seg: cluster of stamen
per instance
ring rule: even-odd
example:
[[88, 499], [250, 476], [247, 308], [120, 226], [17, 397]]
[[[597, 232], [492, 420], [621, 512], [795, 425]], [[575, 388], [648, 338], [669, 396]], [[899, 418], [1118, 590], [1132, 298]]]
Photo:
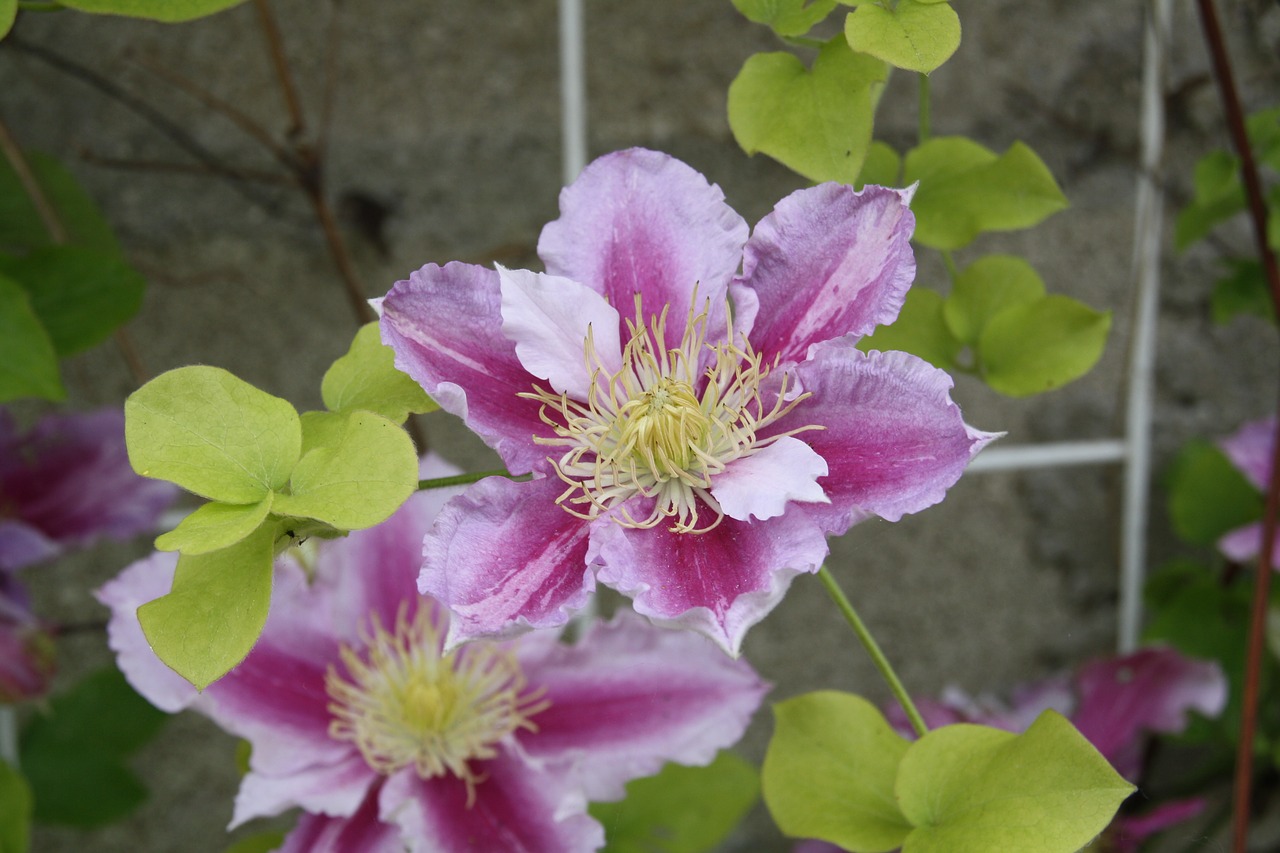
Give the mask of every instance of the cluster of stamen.
[[[713, 477], [733, 461], [755, 453], [785, 435], [821, 428], [813, 425], [760, 438], [758, 432], [787, 414], [809, 394], [787, 399], [788, 376], [782, 376], [773, 404], [766, 405], [760, 389], [771, 369], [746, 341], [737, 341], [730, 319], [724, 342], [713, 345], [706, 342], [709, 300], [697, 314], [691, 306], [680, 346], [666, 347], [667, 306], [646, 324], [639, 294], [635, 296], [635, 319], [627, 322], [629, 339], [623, 349], [621, 369], [611, 373], [597, 354], [590, 329], [584, 343], [584, 358], [593, 378], [585, 402], [538, 387], [522, 396], [542, 402], [541, 419], [554, 429], [555, 437], [534, 437], [535, 442], [565, 448], [563, 455], [550, 460], [568, 487], [556, 502], [568, 512], [589, 520], [605, 514], [625, 527], [650, 528], [670, 521], [672, 532], [703, 533], [719, 525], [724, 514], [710, 491]], [[699, 507], [709, 508], [716, 516], [707, 521]], [[652, 500], [627, 503], [638, 495]]]
[[530, 718], [549, 707], [541, 691], [531, 691], [512, 653], [488, 643], [474, 643], [442, 655], [442, 638], [425, 605], [410, 619], [406, 605], [401, 606], [392, 631], [388, 631], [374, 613], [366, 630], [362, 625], [363, 656], [344, 644], [340, 651], [345, 677], [331, 664], [326, 677], [326, 688], [331, 698], [329, 735], [355, 744], [371, 768], [386, 775], [411, 765], [421, 779], [451, 774], [467, 783], [468, 806], [474, 803], [475, 786], [484, 780], [473, 772], [470, 763], [495, 758], [501, 741], [519, 729], [537, 731]]

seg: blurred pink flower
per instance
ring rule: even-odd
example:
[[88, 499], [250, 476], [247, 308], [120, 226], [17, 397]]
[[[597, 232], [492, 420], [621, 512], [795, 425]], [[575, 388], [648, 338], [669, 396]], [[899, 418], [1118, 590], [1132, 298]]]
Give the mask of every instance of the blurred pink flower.
[[[1264, 494], [1270, 481], [1276, 425], [1276, 419], [1272, 417], [1246, 423], [1233, 434], [1218, 442], [1221, 449], [1251, 484]], [[1220, 538], [1218, 544], [1219, 550], [1232, 561], [1247, 564], [1255, 561], [1262, 549], [1263, 525], [1260, 521], [1230, 531]], [[1280, 567], [1280, 535], [1273, 547], [1272, 567]]]
[[0, 705], [38, 699], [47, 693], [55, 668], [55, 657], [52, 637], [31, 611], [25, 592], [16, 581], [5, 572], [0, 571]]

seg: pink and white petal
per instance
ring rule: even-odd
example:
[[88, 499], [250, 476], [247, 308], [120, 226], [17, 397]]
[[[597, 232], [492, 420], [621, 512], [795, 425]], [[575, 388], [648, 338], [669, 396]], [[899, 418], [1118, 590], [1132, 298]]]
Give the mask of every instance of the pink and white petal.
[[1235, 433], [1219, 442], [1220, 447], [1230, 460], [1257, 489], [1265, 490], [1270, 479], [1276, 431], [1276, 419], [1272, 417], [1245, 423]]
[[744, 633], [777, 606], [796, 573], [817, 571], [828, 552], [824, 533], [806, 516], [794, 510], [767, 521], [745, 523], [727, 517], [708, 533], [677, 534], [662, 526], [649, 529], [630, 529], [606, 521], [594, 525], [589, 559], [600, 562], [597, 580], [632, 598], [636, 611], [662, 624], [691, 629], [709, 637], [731, 655], [737, 656]]
[[430, 264], [411, 274], [409, 280], [397, 282], [382, 302], [382, 342], [394, 350], [396, 366], [417, 381], [443, 409], [464, 419], [469, 427], [498, 452], [512, 473], [526, 473], [545, 464], [545, 453], [530, 441], [532, 434], [549, 435], [548, 428], [539, 420], [539, 404], [517, 396], [531, 390], [533, 379], [518, 360], [514, 344], [502, 334], [499, 273], [472, 265], [452, 263], [442, 267]]
[[509, 853], [587, 853], [604, 846], [604, 828], [585, 813], [585, 801], [553, 775], [540, 772], [509, 751], [490, 761], [477, 763], [472, 769], [482, 780], [474, 787], [475, 801], [469, 804], [466, 782], [449, 775], [422, 780], [413, 772], [402, 771], [389, 778], [380, 796], [381, 819], [398, 824], [410, 853], [483, 853], [488, 850]]
[[303, 813], [277, 853], [350, 853], [355, 850], [361, 853], [404, 853], [405, 843], [401, 840], [399, 828], [393, 824], [382, 822], [378, 816], [378, 799], [381, 785], [370, 788], [356, 812], [349, 817], [332, 817], [320, 814]]
[[[1262, 550], [1264, 530], [1262, 522], [1256, 522], [1230, 531], [1217, 541], [1218, 550], [1231, 561], [1247, 565], [1255, 562]], [[1273, 543], [1272, 559], [1271, 564], [1273, 569], [1280, 568], [1280, 536]]]
[[722, 191], [685, 163], [658, 152], [636, 148], [607, 155], [592, 162], [560, 196], [561, 217], [543, 227], [537, 250], [549, 273], [573, 279], [599, 291], [626, 319], [632, 316], [634, 294], [641, 294], [646, 314], [657, 315], [669, 305], [666, 347], [676, 347], [681, 340], [696, 284], [699, 303], [709, 299], [708, 341], [719, 340], [725, 325], [724, 306], [728, 282], [738, 269], [748, 231], [745, 221], [725, 203]]
[[537, 731], [518, 733], [524, 752], [554, 773], [572, 772], [590, 801], [622, 799], [626, 782], [656, 773], [668, 760], [688, 765], [704, 765], [741, 737], [768, 688], [746, 662], [729, 658], [702, 636], [655, 627], [633, 613], [623, 611], [608, 623], [595, 623], [575, 645], [542, 646], [530, 657], [518, 646], [523, 671], [531, 686], [543, 690], [550, 706], [532, 719]]
[[827, 533], [840, 534], [871, 513], [891, 521], [939, 502], [980, 449], [1000, 435], [974, 430], [964, 423], [959, 408], [950, 400], [951, 377], [917, 357], [900, 352], [860, 352], [843, 339], [814, 346], [811, 360], [795, 366], [794, 372], [804, 390], [812, 395], [769, 429], [774, 435], [813, 424], [823, 428], [799, 433], [800, 438], [826, 460], [831, 473], [820, 483], [832, 504], [804, 504], [796, 508], [813, 517]]
[[560, 508], [555, 501], [564, 488], [559, 478], [544, 478], [521, 483], [496, 476], [480, 481], [446, 506], [423, 544], [424, 561], [418, 583], [420, 593], [433, 596], [452, 611], [446, 649], [473, 638], [512, 636], [531, 629], [565, 625], [572, 613], [584, 606], [595, 586], [592, 571], [587, 566], [588, 524]]
[[753, 290], [759, 301], [759, 311], [750, 338], [755, 350], [765, 355], [766, 364], [779, 356], [783, 362], [804, 360], [810, 345], [847, 335], [861, 336], [896, 318], [915, 275], [916, 266], [910, 243], [915, 218], [907, 205], [912, 191], [869, 186], [858, 192], [847, 185], [828, 183], [791, 193], [757, 225], [745, 249], [742, 274], [731, 287], [736, 299], [743, 290]]
[[[513, 342], [520, 362], [529, 373], [548, 382], [554, 390], [581, 401], [587, 400], [596, 369], [611, 377], [621, 369], [620, 317], [618, 311], [593, 289], [567, 278], [499, 267], [501, 286], [503, 334]], [[596, 361], [588, 365], [584, 346], [589, 334], [593, 343]]]
[[727, 516], [745, 522], [752, 516], [763, 521], [783, 514], [789, 502], [810, 503], [830, 503], [817, 479], [828, 475], [828, 465], [821, 456], [801, 440], [784, 436], [750, 456], [735, 461], [712, 479], [711, 493]]
[[230, 830], [253, 818], [273, 816], [296, 806], [309, 812], [348, 818], [356, 813], [370, 790], [381, 778], [369, 766], [357, 749], [345, 743], [346, 753], [337, 761], [316, 763], [285, 775], [268, 775], [258, 770], [256, 745], [251, 759], [251, 770], [243, 779], [236, 798]]
[[162, 662], [153, 652], [142, 631], [136, 612], [141, 605], [167, 594], [171, 588], [178, 557], [176, 553], [155, 552], [151, 556], [133, 563], [94, 593], [97, 600], [112, 610], [107, 628], [108, 644], [117, 657], [117, 664], [133, 688], [156, 707], [170, 713], [175, 713], [195, 703], [199, 695], [193, 686]]

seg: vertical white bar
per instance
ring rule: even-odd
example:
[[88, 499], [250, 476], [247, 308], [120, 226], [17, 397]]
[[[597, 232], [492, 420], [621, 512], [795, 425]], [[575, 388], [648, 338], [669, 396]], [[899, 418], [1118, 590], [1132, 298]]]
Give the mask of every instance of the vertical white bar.
[[1135, 218], [1134, 279], [1136, 286], [1135, 310], [1129, 355], [1126, 406], [1126, 430], [1127, 458], [1125, 466], [1121, 540], [1121, 568], [1117, 647], [1121, 653], [1132, 651], [1138, 644], [1142, 617], [1142, 591], [1145, 574], [1147, 522], [1148, 518], [1156, 323], [1160, 280], [1161, 228], [1163, 198], [1160, 179], [1165, 133], [1164, 99], [1165, 59], [1171, 19], [1171, 0], [1147, 0], [1146, 9], [1141, 115], [1141, 150]]
[[587, 140], [585, 50], [583, 0], [559, 0], [560, 57], [562, 118], [562, 165], [565, 185], [571, 183], [586, 164]]

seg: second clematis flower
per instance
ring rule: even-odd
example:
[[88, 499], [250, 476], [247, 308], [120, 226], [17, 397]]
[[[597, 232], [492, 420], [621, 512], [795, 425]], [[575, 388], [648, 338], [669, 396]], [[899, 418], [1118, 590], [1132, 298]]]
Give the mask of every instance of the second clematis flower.
[[453, 611], [448, 644], [562, 624], [586, 602], [597, 580], [631, 597], [638, 612], [662, 623], [693, 628], [736, 655], [745, 632], [779, 602], [795, 574], [817, 571], [828, 551], [825, 539], [872, 515], [894, 520], [938, 502], [992, 435], [968, 428], [950, 397], [951, 377], [911, 354], [857, 351], [856, 339], [895, 319], [915, 275], [909, 190], [824, 184], [788, 195], [751, 233], [715, 186], [688, 165], [661, 153], [634, 148], [597, 159], [560, 196], [561, 217], [544, 228], [537, 248], [547, 272], [427, 265], [393, 287], [381, 304], [383, 340], [396, 352], [396, 364], [493, 447], [513, 474], [532, 474], [526, 483], [489, 477], [449, 504], [426, 541], [419, 586]]

